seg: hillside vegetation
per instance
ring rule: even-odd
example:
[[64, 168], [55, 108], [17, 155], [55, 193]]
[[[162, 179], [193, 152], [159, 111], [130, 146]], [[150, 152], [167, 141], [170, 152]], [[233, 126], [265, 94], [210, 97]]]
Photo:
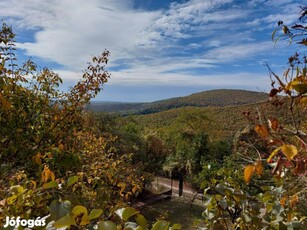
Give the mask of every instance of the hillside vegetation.
[[88, 108], [93, 111], [100, 112], [98, 111], [111, 112], [120, 112], [126, 114], [149, 114], [167, 110], [169, 109], [185, 107], [185, 106], [204, 107], [220, 107], [242, 105], [255, 103], [262, 102], [268, 99], [266, 93], [255, 92], [251, 91], [241, 90], [219, 89], [221, 90], [215, 90], [205, 91], [187, 96], [168, 99], [159, 101], [155, 101], [150, 103], [133, 103], [111, 102], [94, 102], [90, 104]]
[[268, 113], [273, 116], [275, 112], [269, 104], [265, 102], [251, 104], [235, 106], [221, 107], [210, 107], [204, 108], [190, 107], [186, 107], [178, 108], [167, 110], [161, 112], [149, 114], [137, 115], [132, 116], [134, 120], [148, 131], [153, 130], [160, 130], [170, 126], [179, 125], [178, 120], [183, 114], [198, 115], [205, 117], [206, 123], [206, 131], [212, 139], [217, 140], [221, 140], [226, 139], [231, 140], [235, 134], [246, 127], [249, 123], [243, 113], [246, 112], [250, 112], [254, 117], [258, 117], [258, 111], [271, 111]]

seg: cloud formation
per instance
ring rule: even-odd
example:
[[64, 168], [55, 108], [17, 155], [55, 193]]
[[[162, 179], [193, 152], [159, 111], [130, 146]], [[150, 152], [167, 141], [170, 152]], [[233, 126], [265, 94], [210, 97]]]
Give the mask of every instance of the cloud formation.
[[[168, 6], [153, 10], [136, 7], [134, 0], [22, 0], [0, 0], [0, 14], [20, 32], [33, 36], [33, 40], [18, 43], [18, 47], [22, 49], [26, 55], [33, 56], [51, 63], [56, 63], [61, 66], [59, 70], [64, 79], [70, 80], [77, 79], [85, 65], [92, 55], [98, 54], [106, 48], [111, 52], [111, 58], [109, 66], [112, 76], [110, 83], [116, 85], [127, 84], [148, 85], [152, 84], [183, 85], [209, 85], [223, 83], [231, 85], [237, 84], [257, 86], [263, 84], [263, 78], [248, 69], [249, 64], [258, 63], [265, 57], [270, 60], [270, 55], [276, 55], [278, 52], [270, 40], [270, 35], [277, 21], [282, 19], [288, 23], [293, 23], [297, 17], [299, 3], [289, 0], [253, 0], [249, 1], [219, 0], [201, 0], [175, 1]], [[266, 70], [260, 65], [263, 70], [263, 77]]]

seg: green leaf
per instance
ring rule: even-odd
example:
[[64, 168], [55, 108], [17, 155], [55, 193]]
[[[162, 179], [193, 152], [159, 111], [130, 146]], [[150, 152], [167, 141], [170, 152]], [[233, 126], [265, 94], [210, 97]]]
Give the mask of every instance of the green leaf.
[[53, 200], [51, 203], [50, 207], [50, 211], [51, 219], [53, 220], [57, 220], [63, 217], [68, 214], [71, 210], [71, 205], [70, 201], [67, 200], [63, 202], [61, 202], [57, 200]]
[[69, 176], [67, 183], [67, 187], [71, 186], [72, 185], [77, 182], [79, 178], [77, 177], [79, 176], [71, 176], [70, 178]]
[[307, 84], [301, 83], [297, 84], [292, 84], [293, 88], [299, 93], [301, 94], [305, 94], [307, 91]]
[[147, 222], [146, 218], [142, 215], [141, 214], [137, 214], [135, 220], [136, 218], [136, 221], [138, 224], [139, 225], [144, 229], [147, 229]]
[[222, 198], [224, 199], [222, 199], [219, 201], [219, 205], [221, 206], [223, 210], [226, 210], [228, 206], [226, 199]]
[[93, 209], [90, 213], [88, 217], [89, 219], [90, 220], [98, 218], [103, 212], [103, 210], [99, 209]]
[[266, 206], [266, 212], [269, 213], [271, 212], [273, 208], [273, 204], [272, 203], [268, 203]]
[[157, 223], [156, 221], [152, 228], [152, 230], [168, 230], [170, 223], [165, 221], [158, 220]]
[[55, 181], [50, 181], [50, 182], [43, 184], [43, 188], [46, 189], [54, 188], [58, 188], [58, 183]]
[[115, 212], [121, 219], [122, 220], [127, 221], [130, 217], [135, 215], [138, 214], [138, 211], [133, 208], [129, 207], [125, 208], [122, 208], [115, 211]]
[[226, 187], [224, 185], [220, 184], [218, 184], [215, 188], [221, 195], [225, 195], [225, 193]]
[[74, 219], [71, 215], [67, 215], [63, 217], [56, 221], [53, 225], [53, 226], [57, 228], [68, 227], [72, 225], [75, 225], [76, 224]]
[[102, 221], [104, 222], [99, 222], [98, 225], [98, 230], [117, 230], [117, 226], [111, 221]]
[[172, 230], [180, 230], [181, 229], [181, 225], [179, 224], [174, 224], [171, 229]]
[[16, 201], [17, 197], [17, 195], [12, 195], [12, 196], [6, 199], [6, 201], [8, 204], [12, 204]]
[[145, 229], [144, 229], [140, 226], [139, 226], [133, 230], [147, 230]]

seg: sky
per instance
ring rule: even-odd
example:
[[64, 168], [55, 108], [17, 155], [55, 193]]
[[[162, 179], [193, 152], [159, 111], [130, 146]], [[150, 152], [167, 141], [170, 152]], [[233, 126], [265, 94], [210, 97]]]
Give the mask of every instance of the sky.
[[106, 101], [144, 102], [187, 95], [205, 90], [226, 88], [231, 89], [241, 89], [266, 92], [271, 88], [267, 64], [278, 74], [282, 74], [287, 66], [288, 57], [296, 51], [301, 51], [305, 48], [293, 45], [289, 46], [281, 41], [274, 45], [271, 37], [273, 30], [277, 28], [277, 23], [280, 19], [286, 24], [292, 24], [296, 22], [303, 1], [280, 0], [127, 0], [0, 0], [0, 18], [13, 27], [16, 34], [17, 56], [20, 61], [30, 58], [42, 68], [47, 67], [58, 73], [64, 80], [63, 90], [68, 89], [80, 79], [88, 61], [95, 55], [99, 55], [105, 48], [112, 54], [106, 67], [111, 77], [95, 100]]

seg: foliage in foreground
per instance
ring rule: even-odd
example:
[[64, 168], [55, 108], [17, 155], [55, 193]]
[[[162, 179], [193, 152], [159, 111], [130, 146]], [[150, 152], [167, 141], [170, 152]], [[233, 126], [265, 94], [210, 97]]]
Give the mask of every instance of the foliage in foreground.
[[[250, 162], [245, 164], [243, 177], [240, 169], [234, 163], [232, 166], [233, 170], [226, 168], [219, 170], [216, 176], [211, 179], [211, 185], [204, 190], [207, 197], [206, 208], [204, 214], [208, 229], [305, 229], [307, 225], [306, 201], [307, 197], [306, 177], [307, 169], [307, 125], [306, 120], [307, 102], [307, 57], [301, 57], [298, 53], [289, 58], [289, 67], [281, 78], [269, 68], [272, 82], [272, 89], [269, 96], [272, 104], [277, 111], [288, 110], [289, 117], [268, 117], [266, 113], [262, 114], [258, 110], [258, 117], [253, 117], [250, 112], [244, 113], [254, 126], [253, 132], [259, 136], [249, 135], [239, 141], [250, 148], [247, 154], [239, 153]], [[281, 22], [278, 23], [284, 33], [292, 39], [298, 37], [297, 44], [306, 45], [306, 33], [304, 29], [307, 12], [307, 7], [302, 7], [301, 18], [303, 24], [297, 24], [289, 28]], [[253, 151], [258, 159], [254, 162], [250, 161]], [[276, 35], [276, 30], [273, 34], [273, 40]]]
[[62, 80], [57, 74], [46, 68], [40, 70], [31, 60], [20, 66], [16, 64], [14, 39], [15, 35], [10, 27], [3, 23], [0, 33], [0, 163], [0, 226], [4, 224], [6, 217], [19, 217], [23, 219], [34, 219], [41, 216], [46, 216], [50, 211], [49, 204], [61, 200], [71, 200], [74, 206], [85, 206], [90, 209], [100, 208], [104, 213], [98, 216], [102, 219], [110, 219], [113, 215], [114, 210], [124, 206], [135, 196], [142, 191], [144, 179], [142, 170], [135, 166], [130, 152], [113, 144], [118, 138], [111, 134], [102, 133], [97, 121], [94, 117], [83, 111], [86, 104], [100, 92], [103, 84], [111, 77], [105, 69], [109, 56], [109, 52], [105, 51], [99, 56], [93, 57], [79, 82], [66, 93], [59, 90]]

